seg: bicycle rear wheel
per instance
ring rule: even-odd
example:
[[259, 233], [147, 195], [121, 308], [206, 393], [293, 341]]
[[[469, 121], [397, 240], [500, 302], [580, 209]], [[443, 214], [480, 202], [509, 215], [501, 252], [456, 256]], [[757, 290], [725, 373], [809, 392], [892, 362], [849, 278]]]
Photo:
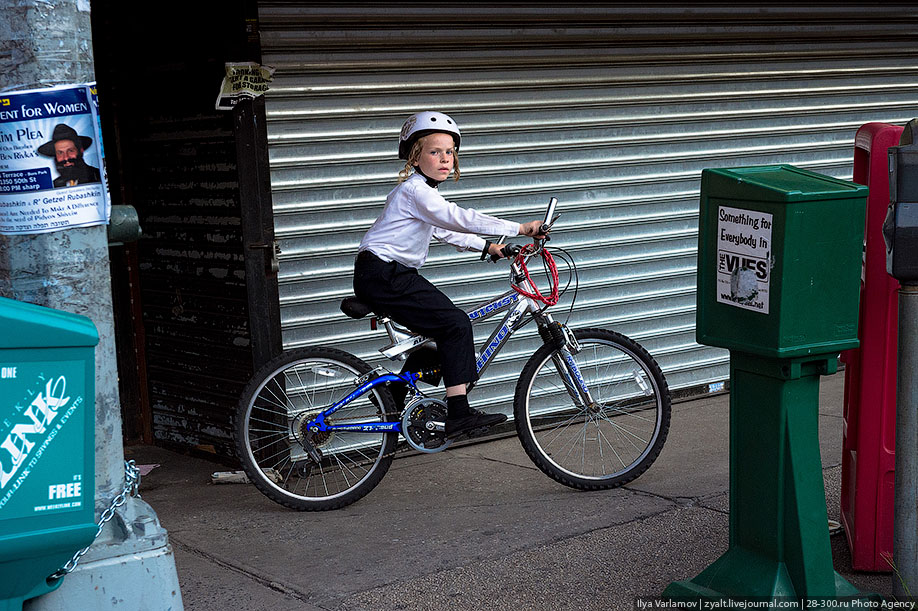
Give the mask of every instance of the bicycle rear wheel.
[[618, 487], [638, 477], [652, 464], [661, 451], [668, 432], [670, 420], [670, 393], [661, 369], [645, 349], [626, 336], [604, 329], [585, 329], [574, 332], [581, 349], [574, 357], [580, 372], [595, 402], [588, 407], [573, 399], [566, 365], [553, 347], [543, 346], [532, 356], [523, 369], [515, 394], [514, 413], [518, 435], [527, 454], [542, 471], [560, 483], [574, 488], [592, 490]]
[[[398, 432], [371, 433], [342, 431], [316, 433], [312, 441], [323, 455], [321, 463], [315, 462], [304, 448], [307, 421], [356, 389], [355, 379], [371, 371], [368, 364], [352, 355], [334, 348], [299, 348], [286, 352], [269, 362], [255, 375], [245, 391], [238, 407], [236, 423], [236, 443], [238, 456], [248, 477], [262, 493], [284, 506], [303, 511], [336, 509], [359, 500], [376, 486], [390, 466], [397, 443]], [[377, 387], [344, 406], [326, 419], [327, 424], [366, 424], [396, 420], [394, 401], [388, 389]]]

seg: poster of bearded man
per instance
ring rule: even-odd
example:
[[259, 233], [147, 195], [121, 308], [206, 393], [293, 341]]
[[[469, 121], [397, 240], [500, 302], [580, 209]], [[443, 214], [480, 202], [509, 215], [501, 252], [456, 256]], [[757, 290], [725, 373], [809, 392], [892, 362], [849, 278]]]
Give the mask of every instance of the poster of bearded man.
[[80, 84], [51, 88], [22, 91], [0, 92], [0, 234], [38, 234], [74, 227], [108, 224], [110, 214], [105, 177], [101, 138], [92, 86]]

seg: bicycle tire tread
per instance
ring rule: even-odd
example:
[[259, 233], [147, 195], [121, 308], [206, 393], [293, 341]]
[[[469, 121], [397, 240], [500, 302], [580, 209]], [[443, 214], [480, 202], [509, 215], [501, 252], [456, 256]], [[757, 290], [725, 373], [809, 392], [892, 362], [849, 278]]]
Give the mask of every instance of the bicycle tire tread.
[[554, 349], [544, 345], [537, 350], [524, 366], [517, 384], [514, 399], [514, 407], [517, 432], [522, 446], [530, 459], [541, 471], [559, 483], [572, 488], [587, 491], [613, 489], [629, 483], [644, 473], [658, 457], [662, 450], [669, 431], [671, 415], [671, 398], [667, 383], [661, 368], [646, 349], [634, 340], [617, 332], [600, 328], [584, 328], [573, 331], [578, 341], [592, 337], [599, 337], [616, 345], [624, 347], [634, 354], [649, 370], [660, 390], [661, 404], [659, 409], [663, 412], [661, 424], [652, 448], [642, 460], [624, 473], [610, 480], [592, 480], [575, 477], [561, 471], [546, 458], [530, 435], [527, 427], [525, 410], [529, 385], [541, 365]]
[[[284, 368], [311, 358], [324, 358], [341, 362], [353, 367], [362, 375], [372, 370], [368, 364], [350, 353], [335, 348], [319, 346], [289, 350], [273, 358], [260, 367], [252, 377], [243, 392], [236, 411], [236, 421], [234, 426], [237, 457], [249, 479], [261, 493], [273, 501], [285, 507], [299, 511], [324, 511], [337, 509], [356, 502], [375, 488], [391, 466], [398, 433], [385, 433], [383, 442], [384, 448], [371, 476], [339, 497], [325, 500], [293, 499], [291, 495], [280, 492], [277, 487], [270, 483], [257, 464], [252, 462], [246, 442], [246, 420], [252, 402], [259, 391]], [[395, 413], [395, 405], [389, 389], [377, 386], [376, 391], [381, 400], [383, 414]]]

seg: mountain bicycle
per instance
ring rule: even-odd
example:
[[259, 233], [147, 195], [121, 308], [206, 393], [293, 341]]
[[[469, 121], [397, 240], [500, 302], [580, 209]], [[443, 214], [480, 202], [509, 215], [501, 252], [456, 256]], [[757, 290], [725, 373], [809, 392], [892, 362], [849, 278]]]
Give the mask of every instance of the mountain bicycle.
[[[503, 252], [510, 260], [510, 290], [467, 313], [473, 325], [507, 311], [478, 352], [477, 369], [481, 377], [515, 331], [534, 321], [543, 342], [520, 371], [513, 402], [515, 428], [524, 450], [538, 468], [559, 483], [581, 490], [611, 489], [628, 483], [646, 471], [660, 454], [669, 430], [672, 399], [661, 367], [641, 345], [620, 333], [600, 328], [570, 329], [546, 312], [561, 296], [556, 262], [547, 246], [557, 200], [551, 197], [543, 226], [543, 237], [524, 247], [507, 245]], [[332, 510], [351, 504], [366, 495], [383, 479], [399, 447], [424, 453], [443, 452], [456, 440], [445, 437], [446, 402], [418, 388], [418, 382], [436, 382], [440, 375], [436, 366], [394, 373], [383, 367], [374, 368], [350, 353], [331, 347], [305, 347], [287, 351], [267, 363], [255, 374], [243, 394], [236, 416], [236, 445], [245, 473], [258, 489], [273, 501], [297, 510]], [[379, 351], [391, 360], [404, 360], [410, 352], [430, 349], [433, 341], [396, 325], [389, 317], [378, 315], [370, 320], [372, 329], [385, 328], [391, 342]], [[549, 279], [549, 291], [543, 296], [532, 278], [527, 263], [540, 256]], [[346, 315], [359, 320], [372, 312], [369, 307], [350, 296], [340, 306]], [[403, 405], [397, 405], [391, 390], [396, 384], [408, 386]], [[574, 258], [561, 254], [571, 271], [571, 281], [577, 278]]]

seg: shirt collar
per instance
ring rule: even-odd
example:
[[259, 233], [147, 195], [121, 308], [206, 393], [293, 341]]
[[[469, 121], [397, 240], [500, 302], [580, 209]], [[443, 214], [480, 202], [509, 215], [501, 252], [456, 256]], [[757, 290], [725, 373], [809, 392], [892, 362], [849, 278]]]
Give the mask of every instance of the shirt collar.
[[431, 187], [436, 189], [442, 181], [437, 181], [427, 176], [421, 171], [419, 167], [415, 167], [415, 173], [424, 179], [427, 185]]

